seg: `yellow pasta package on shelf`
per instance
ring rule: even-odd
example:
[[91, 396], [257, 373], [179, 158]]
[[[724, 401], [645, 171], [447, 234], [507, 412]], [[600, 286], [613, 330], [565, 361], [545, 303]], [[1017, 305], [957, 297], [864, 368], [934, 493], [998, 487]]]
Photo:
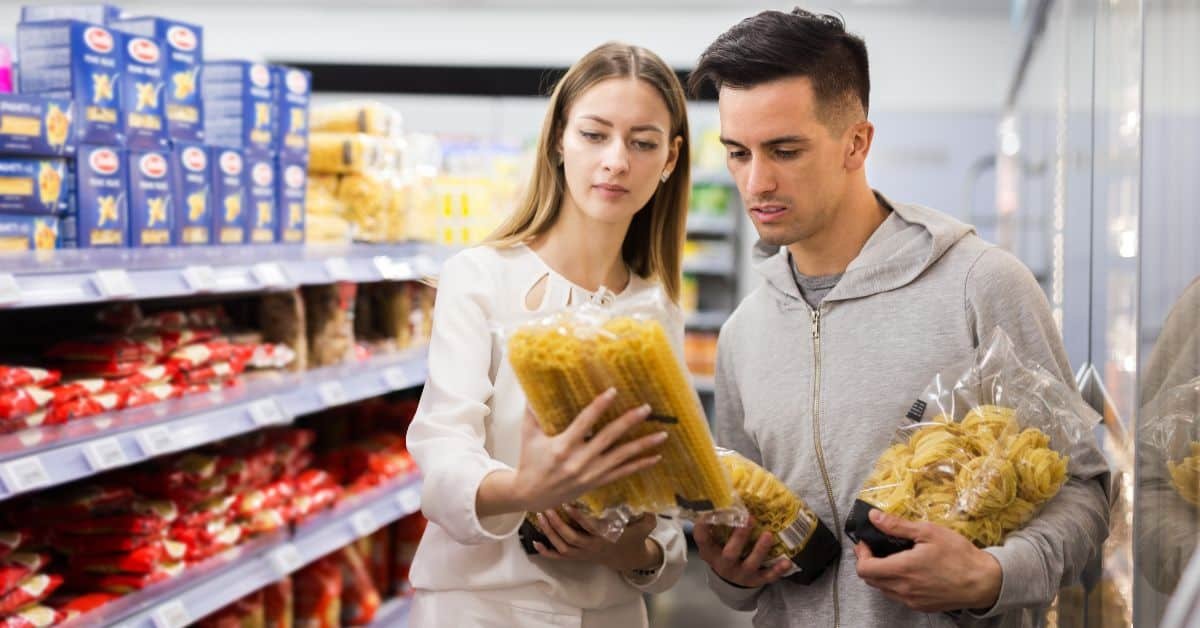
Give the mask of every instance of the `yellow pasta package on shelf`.
[[345, 174], [384, 169], [389, 166], [389, 158], [392, 152], [389, 144], [380, 138], [363, 134], [329, 133], [312, 132], [309, 137], [309, 173], [326, 174]]
[[872, 525], [867, 514], [874, 508], [911, 520], [936, 523], [957, 531], [980, 548], [1000, 545], [1008, 534], [1025, 526], [1066, 482], [1073, 467], [1094, 463], [1095, 451], [1085, 446], [1100, 418], [1073, 389], [1039, 367], [1022, 364], [1008, 336], [997, 328], [989, 342], [980, 346], [970, 365], [938, 374], [904, 416], [893, 444], [878, 458], [846, 521], [844, 531], [853, 542], [865, 542], [875, 556], [886, 556], [912, 547], [912, 541], [886, 535]]
[[392, 137], [397, 136], [402, 130], [402, 119], [399, 113], [383, 104], [373, 101], [352, 101], [314, 107], [310, 113], [310, 128], [312, 132], [349, 133], [359, 133], [373, 136]]
[[625, 434], [620, 444], [661, 430], [670, 435], [657, 451], [663, 459], [653, 467], [584, 494], [576, 504], [582, 513], [606, 523], [613, 534], [619, 534], [624, 522], [645, 513], [734, 525], [744, 525], [746, 513], [734, 497], [730, 476], [718, 460], [702, 406], [660, 321], [666, 311], [665, 298], [658, 292], [639, 303], [615, 306], [611, 293], [602, 289], [596, 298], [563, 311], [519, 326], [508, 335], [507, 356], [543, 431], [551, 436], [562, 432], [595, 397], [611, 387], [619, 394], [597, 425], [597, 430], [626, 412], [645, 403], [651, 405], [651, 417]]
[[[751, 543], [744, 548], [747, 556], [753, 548], [753, 541], [758, 539], [764, 531], [775, 535], [775, 542], [768, 555], [768, 566], [780, 560], [790, 560], [794, 566], [783, 576], [790, 581], [802, 584], [810, 584], [822, 575], [840, 556], [841, 548], [837, 537], [787, 485], [764, 468], [734, 451], [718, 448], [717, 457], [731, 478], [735, 494], [753, 518], [753, 528], [750, 535]], [[713, 528], [715, 539], [723, 546], [733, 534], [734, 527], [725, 525], [718, 525]]]

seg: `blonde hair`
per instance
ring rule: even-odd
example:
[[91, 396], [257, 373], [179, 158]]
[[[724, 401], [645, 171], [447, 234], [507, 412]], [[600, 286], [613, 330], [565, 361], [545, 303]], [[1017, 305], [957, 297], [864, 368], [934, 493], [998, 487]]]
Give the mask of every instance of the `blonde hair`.
[[689, 139], [685, 95], [676, 74], [657, 55], [641, 47], [611, 41], [589, 52], [569, 69], [554, 88], [540, 134], [531, 179], [522, 199], [511, 214], [484, 242], [493, 246], [502, 247], [525, 243], [547, 232], [558, 217], [566, 190], [565, 174], [558, 161], [558, 146], [566, 125], [566, 114], [580, 95], [598, 82], [611, 78], [637, 78], [656, 88], [666, 104], [671, 120], [668, 143], [676, 137], [682, 138], [677, 162], [669, 179], [661, 184], [643, 208], [635, 214], [622, 245], [622, 258], [632, 271], [641, 277], [658, 281], [671, 299], [678, 303], [681, 280], [682, 251], [685, 238], [686, 214], [690, 192]]

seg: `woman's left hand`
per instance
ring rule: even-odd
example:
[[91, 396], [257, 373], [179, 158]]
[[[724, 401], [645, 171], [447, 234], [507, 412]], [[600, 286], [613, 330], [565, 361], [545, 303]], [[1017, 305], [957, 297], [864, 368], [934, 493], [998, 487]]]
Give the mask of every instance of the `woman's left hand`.
[[629, 522], [618, 540], [612, 543], [600, 535], [593, 522], [568, 509], [572, 518], [584, 531], [574, 528], [555, 511], [551, 510], [537, 514], [539, 527], [549, 540], [553, 547], [548, 547], [538, 542], [533, 543], [540, 556], [556, 560], [572, 560], [594, 562], [622, 572], [638, 569], [656, 568], [663, 561], [662, 548], [648, 536], [656, 528], [657, 520], [653, 514], [645, 514]]

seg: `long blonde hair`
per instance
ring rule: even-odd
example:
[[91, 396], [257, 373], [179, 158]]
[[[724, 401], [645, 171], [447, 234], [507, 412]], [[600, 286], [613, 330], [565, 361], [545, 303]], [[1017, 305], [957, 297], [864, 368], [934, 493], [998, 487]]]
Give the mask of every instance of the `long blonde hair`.
[[676, 75], [657, 55], [642, 47], [611, 42], [597, 47], [574, 64], [558, 82], [552, 93], [539, 138], [531, 179], [522, 199], [508, 218], [484, 242], [499, 247], [525, 243], [545, 233], [557, 220], [566, 190], [565, 174], [558, 161], [558, 146], [566, 125], [566, 114], [579, 96], [596, 83], [609, 78], [637, 78], [657, 89], [667, 106], [672, 121], [668, 141], [682, 137], [679, 155], [671, 177], [661, 184], [643, 208], [635, 214], [622, 245], [622, 258], [632, 271], [643, 278], [657, 280], [671, 299], [678, 303], [681, 280], [682, 251], [685, 238], [686, 215], [690, 190], [689, 133], [684, 92]]

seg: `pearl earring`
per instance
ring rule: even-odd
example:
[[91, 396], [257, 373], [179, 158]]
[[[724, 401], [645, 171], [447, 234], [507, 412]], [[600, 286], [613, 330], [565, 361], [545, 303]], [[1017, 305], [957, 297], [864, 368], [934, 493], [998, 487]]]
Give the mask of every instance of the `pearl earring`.
[[670, 176], [670, 172], [664, 172], [661, 177], [661, 182], [664, 183], [668, 180]]

